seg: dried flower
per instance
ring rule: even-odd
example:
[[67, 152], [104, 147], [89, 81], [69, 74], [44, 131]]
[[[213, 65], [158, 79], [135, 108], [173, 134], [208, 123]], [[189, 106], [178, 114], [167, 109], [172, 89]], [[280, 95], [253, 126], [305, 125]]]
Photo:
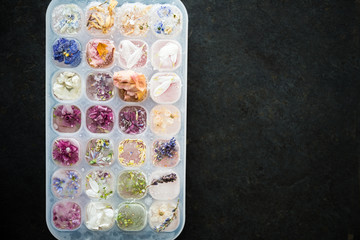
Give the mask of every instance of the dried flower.
[[54, 142], [53, 155], [53, 159], [61, 164], [61, 165], [66, 166], [70, 166], [76, 164], [79, 160], [79, 156], [78, 147], [74, 145], [68, 140], [58, 140]]
[[81, 193], [81, 175], [75, 170], [70, 170], [62, 168], [61, 168], [55, 172], [53, 176], [52, 181], [53, 193], [59, 198], [73, 198], [79, 196]]
[[[114, 20], [115, 14], [114, 10], [118, 2], [114, 0], [110, 0], [110, 4], [108, 0], [100, 4], [90, 8], [89, 11], [93, 11], [90, 15], [88, 19], [87, 24], [88, 30], [92, 29], [93, 28], [99, 30], [101, 30], [103, 34], [104, 34], [108, 33], [113, 26], [114, 24]], [[107, 4], [108, 2], [107, 8], [103, 5]]]
[[79, 65], [81, 61], [81, 51], [79, 50], [79, 46], [77, 42], [74, 40], [69, 40], [65, 38], [59, 38], [61, 39], [57, 40], [53, 46], [53, 51], [54, 59], [59, 62], [63, 62], [68, 65], [70, 65], [73, 67], [75, 67]]
[[136, 3], [132, 4], [124, 4], [121, 8], [119, 18], [119, 23], [120, 31], [123, 35], [128, 36], [140, 36], [144, 35], [148, 31], [149, 27], [148, 23], [149, 19], [148, 11], [153, 7], [151, 6], [152, 5], [148, 6], [142, 4]]
[[169, 42], [159, 50], [158, 54], [160, 62], [160, 67], [169, 65], [167, 64], [170, 63], [171, 63], [172, 68], [174, 68], [178, 61], [179, 46], [173, 42]]
[[142, 74], [135, 72], [131, 70], [125, 70], [123, 71], [115, 72], [113, 77], [114, 83], [115, 86], [120, 89], [120, 98], [125, 101], [130, 102], [137, 102], [142, 101], [145, 99], [147, 92], [147, 87], [146, 78], [144, 74]]
[[108, 107], [96, 105], [89, 108], [87, 112], [88, 119], [87, 120], [87, 126], [90, 131], [96, 133], [101, 133], [108, 132], [112, 130], [114, 121], [114, 117], [112, 109]]

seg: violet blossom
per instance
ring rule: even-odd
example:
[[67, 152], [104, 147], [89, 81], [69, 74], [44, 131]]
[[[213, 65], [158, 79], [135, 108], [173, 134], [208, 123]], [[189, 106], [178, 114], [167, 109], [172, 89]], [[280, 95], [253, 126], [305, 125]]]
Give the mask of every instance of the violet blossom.
[[80, 125], [81, 121], [81, 112], [76, 106], [72, 105], [61, 105], [54, 109], [53, 115], [54, 113], [54, 118], [57, 117], [61, 119], [64, 126], [72, 128], [76, 126], [76, 125]]
[[68, 140], [58, 140], [54, 142], [53, 155], [53, 159], [57, 162], [63, 166], [70, 166], [76, 164], [79, 160], [79, 156], [78, 147], [73, 144]]

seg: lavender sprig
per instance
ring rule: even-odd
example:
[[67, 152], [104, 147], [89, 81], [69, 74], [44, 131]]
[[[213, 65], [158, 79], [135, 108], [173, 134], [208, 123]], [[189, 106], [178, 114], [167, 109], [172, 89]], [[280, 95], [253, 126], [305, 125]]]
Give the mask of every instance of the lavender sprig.
[[176, 140], [173, 136], [169, 142], [163, 143], [159, 146], [159, 144], [157, 144], [157, 146], [154, 151], [155, 151], [156, 155], [157, 153], [156, 159], [159, 161], [161, 161], [165, 156], [172, 158], [175, 150], [176, 144]]
[[164, 230], [171, 224], [173, 220], [177, 218], [177, 214], [176, 212], [178, 208], [179, 204], [179, 199], [178, 199], [176, 207], [172, 210], [172, 216], [169, 218], [165, 219], [165, 221], [160, 225], [154, 228], [154, 229], [156, 232], [160, 232]]
[[156, 179], [155, 179], [151, 182], [150, 186], [152, 185], [154, 186], [159, 184], [160, 183], [166, 183], [173, 182], [177, 180], [177, 175], [174, 173], [172, 173], [167, 175], [160, 177], [162, 178]]

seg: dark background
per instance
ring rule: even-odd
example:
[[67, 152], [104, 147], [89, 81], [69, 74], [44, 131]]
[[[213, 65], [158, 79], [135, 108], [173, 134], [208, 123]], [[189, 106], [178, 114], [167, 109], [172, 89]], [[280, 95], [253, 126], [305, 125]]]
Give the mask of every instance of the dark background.
[[[359, 172], [360, 150], [359, 146], [360, 108], [360, 1], [316, 0], [242, 0], [183, 0], [189, 12], [189, 41], [187, 171], [186, 226], [179, 239], [304, 239], [347, 240], [360, 239], [360, 201]], [[45, 103], [45, 11], [50, 0], [1, 0], [1, 28], [0, 55], [1, 63], [0, 112], [1, 138], [0, 142], [1, 182], [1, 217], [3, 234], [10, 233], [11, 239], [52, 239], [45, 222], [45, 123], [44, 119]]]

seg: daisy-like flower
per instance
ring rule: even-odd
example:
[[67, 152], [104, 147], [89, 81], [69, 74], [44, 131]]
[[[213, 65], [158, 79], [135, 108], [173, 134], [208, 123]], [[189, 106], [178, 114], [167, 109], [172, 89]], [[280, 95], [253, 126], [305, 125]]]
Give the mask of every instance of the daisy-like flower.
[[[152, 228], [157, 232], [167, 231], [167, 228], [177, 219], [179, 212], [178, 213], [179, 202], [179, 198], [175, 207], [172, 206], [174, 205], [170, 203], [154, 204], [150, 209], [150, 215], [151, 213], [150, 221], [151, 221], [150, 225], [156, 224], [154, 225], [157, 225]], [[172, 227], [176, 227], [176, 225]]]

